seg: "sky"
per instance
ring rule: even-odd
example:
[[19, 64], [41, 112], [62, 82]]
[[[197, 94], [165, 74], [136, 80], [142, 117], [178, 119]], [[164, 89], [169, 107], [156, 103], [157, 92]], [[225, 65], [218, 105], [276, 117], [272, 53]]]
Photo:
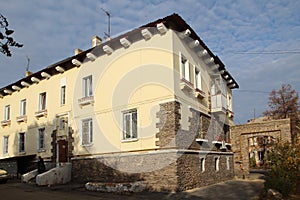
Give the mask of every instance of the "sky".
[[233, 89], [233, 99], [235, 118], [235, 124], [242, 124], [252, 118], [261, 116], [263, 111], [267, 109], [269, 93], [274, 89], [279, 90], [282, 84], [290, 84], [299, 94], [300, 85], [300, 1], [294, 0], [219, 0], [154, 0], [150, 1], [140, 0], [57, 0], [0, 0], [0, 13], [8, 19], [10, 28], [16, 32], [12, 35], [17, 42], [24, 44], [22, 48], [11, 48], [13, 57], [7, 57], [0, 53], [0, 89], [24, 77], [27, 64], [27, 57], [31, 58], [29, 70], [35, 72], [73, 55], [75, 47], [87, 51], [91, 46], [91, 39], [95, 34], [103, 38], [107, 28], [107, 15], [100, 9], [103, 8], [111, 13], [111, 35], [115, 36], [143, 25], [177, 12], [194, 30], [215, 55], [219, 57], [233, 77], [239, 83], [240, 89]]

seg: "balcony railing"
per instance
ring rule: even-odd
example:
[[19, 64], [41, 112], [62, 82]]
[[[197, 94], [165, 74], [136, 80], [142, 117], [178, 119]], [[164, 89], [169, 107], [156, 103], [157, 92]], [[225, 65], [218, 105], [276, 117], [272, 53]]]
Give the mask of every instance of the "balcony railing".
[[26, 122], [27, 120], [27, 116], [25, 115], [20, 116], [16, 117], [16, 121], [20, 123], [21, 122]]
[[80, 107], [81, 105], [81, 107], [85, 105], [94, 104], [94, 96], [89, 96], [85, 97], [78, 99], [78, 103]]
[[11, 124], [11, 120], [5, 120], [1, 121], [1, 126], [9, 126]]

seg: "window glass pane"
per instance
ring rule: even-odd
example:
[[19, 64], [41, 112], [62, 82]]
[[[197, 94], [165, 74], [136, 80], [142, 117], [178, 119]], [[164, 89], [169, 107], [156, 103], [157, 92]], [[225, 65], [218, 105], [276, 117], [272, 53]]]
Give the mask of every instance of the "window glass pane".
[[137, 138], [137, 112], [133, 112], [132, 115], [132, 138]]
[[93, 141], [93, 124], [92, 119], [87, 119], [89, 120], [83, 120], [82, 123], [82, 145], [86, 145], [92, 143]]
[[8, 106], [5, 106], [5, 114], [4, 112], [5, 117], [4, 115], [5, 120], [9, 120], [10, 118], [10, 105], [6, 105]]
[[44, 92], [45, 93], [41, 93], [39, 99], [39, 110], [45, 110], [46, 108], [46, 93]]
[[39, 141], [39, 147], [38, 145], [39, 150], [41, 150], [45, 148], [45, 128], [41, 128], [40, 130], [39, 128], [39, 139], [38, 137]]
[[66, 87], [67, 86], [62, 86], [61, 89], [61, 105], [64, 105], [65, 103]]
[[92, 143], [93, 141], [93, 130], [92, 126], [93, 128], [93, 123], [91, 119], [89, 122], [89, 132], [90, 136], [89, 134], [90, 139], [89, 142]]
[[83, 95], [84, 97], [91, 96], [93, 95], [92, 88], [92, 76], [88, 76], [88, 77], [83, 78]]
[[19, 152], [24, 152], [25, 150], [25, 133], [19, 133]]
[[135, 110], [131, 111], [126, 112], [128, 113], [123, 113], [123, 139], [126, 139], [137, 138], [137, 111]]

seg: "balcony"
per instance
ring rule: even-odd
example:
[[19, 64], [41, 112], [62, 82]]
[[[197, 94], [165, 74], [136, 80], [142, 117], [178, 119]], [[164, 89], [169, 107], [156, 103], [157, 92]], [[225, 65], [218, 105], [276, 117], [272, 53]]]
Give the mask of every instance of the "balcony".
[[200, 99], [205, 98], [205, 94], [206, 96], [205, 92], [204, 92], [201, 90], [197, 88], [196, 88], [194, 92], [195, 97], [198, 98], [202, 98]]
[[216, 94], [218, 95], [213, 95], [211, 98], [211, 112], [214, 113], [219, 112], [226, 113], [227, 109], [227, 100], [226, 96], [225, 96], [221, 94]]
[[16, 121], [19, 123], [28, 121], [27, 120], [27, 116], [25, 115], [20, 116], [16, 117]]
[[184, 90], [188, 92], [192, 92], [194, 89], [194, 87], [192, 83], [187, 80], [183, 78], [182, 77], [180, 84], [181, 91], [182, 90]]
[[81, 108], [82, 106], [91, 104], [92, 106], [94, 103], [94, 96], [88, 96], [86, 97], [85, 97], [78, 99], [78, 103]]
[[1, 126], [5, 127], [3, 126], [9, 126], [11, 124], [11, 120], [4, 120], [2, 121], [1, 122]]
[[227, 111], [227, 114], [229, 118], [233, 118], [234, 116], [234, 112], [232, 112], [229, 108]]
[[43, 110], [42, 110], [35, 112], [34, 116], [38, 118], [42, 117], [46, 117], [47, 115], [47, 110], [45, 109]]

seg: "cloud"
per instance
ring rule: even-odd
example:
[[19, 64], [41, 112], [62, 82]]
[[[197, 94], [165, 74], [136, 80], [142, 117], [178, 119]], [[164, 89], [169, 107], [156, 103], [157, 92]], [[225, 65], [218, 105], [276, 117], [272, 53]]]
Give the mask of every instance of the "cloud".
[[[87, 49], [91, 47], [91, 37], [95, 35], [104, 36], [104, 32], [107, 32], [107, 17], [100, 7], [111, 12], [111, 27], [112, 35], [117, 35], [121, 32], [135, 28], [154, 20], [167, 16], [175, 12], [180, 14], [198, 34], [212, 51], [219, 56], [233, 76], [239, 83], [242, 89], [234, 91], [234, 109], [237, 123], [242, 123], [253, 116], [254, 107], [258, 116], [266, 108], [268, 92], [274, 89], [280, 88], [281, 83], [290, 83], [299, 93], [300, 83], [299, 53], [265, 54], [251, 54], [251, 52], [262, 52], [287, 51], [291, 50], [300, 51], [300, 17], [299, 13], [300, 1], [289, 0], [283, 1], [278, 0], [270, 1], [265, 0], [227, 1], [197, 0], [175, 0], [165, 1], [161, 0], [147, 1], [119, 0], [114, 1], [74, 0], [70, 1], [48, 0], [29, 0], [25, 1], [17, 0], [0, 0], [3, 14], [8, 18], [11, 28], [15, 30], [14, 37], [17, 41], [23, 43], [24, 47], [20, 49], [12, 48], [13, 58], [0, 57], [0, 68], [2, 72], [0, 76], [0, 86], [4, 86], [24, 76], [26, 64], [26, 55], [30, 56], [30, 70], [36, 71], [41, 69], [72, 55], [75, 48]], [[264, 93], [252, 91], [264, 91]]]

